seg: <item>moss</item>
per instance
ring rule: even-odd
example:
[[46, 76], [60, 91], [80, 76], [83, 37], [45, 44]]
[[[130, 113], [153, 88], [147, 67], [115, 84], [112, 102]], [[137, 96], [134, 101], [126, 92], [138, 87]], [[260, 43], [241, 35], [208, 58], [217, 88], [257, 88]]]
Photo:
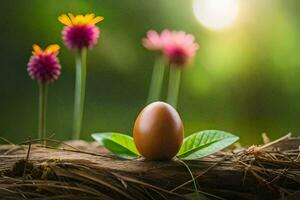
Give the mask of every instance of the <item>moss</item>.
[[42, 172], [41, 179], [46, 180], [56, 180], [57, 178], [55, 171], [50, 167], [47, 165], [43, 166], [42, 167]]
[[26, 167], [25, 174], [30, 174], [32, 170], [34, 167], [33, 163], [24, 159], [20, 159], [22, 160], [19, 160], [13, 165], [11, 173], [13, 177], [14, 176], [18, 177], [23, 176], [24, 172], [24, 170]]
[[30, 180], [34, 179], [51, 180], [56, 180], [57, 178], [55, 171], [50, 167], [49, 163], [58, 163], [59, 160], [56, 159], [50, 160], [40, 165], [35, 165], [31, 162], [24, 159], [20, 159], [22, 160], [19, 160], [13, 165], [12, 170], [7, 170], [7, 172], [5, 172], [6, 175], [14, 177], [23, 177], [23, 175], [25, 167], [26, 167], [24, 179]]

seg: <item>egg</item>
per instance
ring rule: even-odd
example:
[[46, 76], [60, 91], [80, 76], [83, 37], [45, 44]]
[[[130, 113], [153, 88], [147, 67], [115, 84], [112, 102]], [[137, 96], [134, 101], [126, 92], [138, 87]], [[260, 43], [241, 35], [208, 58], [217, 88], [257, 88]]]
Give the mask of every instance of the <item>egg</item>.
[[155, 102], [148, 105], [141, 111], [136, 120], [134, 126], [133, 132], [134, 142], [139, 153], [147, 160], [171, 160], [178, 152], [182, 144], [184, 135], [184, 129], [182, 121], [179, 115], [175, 109], [170, 105], [166, 103], [162, 102]]

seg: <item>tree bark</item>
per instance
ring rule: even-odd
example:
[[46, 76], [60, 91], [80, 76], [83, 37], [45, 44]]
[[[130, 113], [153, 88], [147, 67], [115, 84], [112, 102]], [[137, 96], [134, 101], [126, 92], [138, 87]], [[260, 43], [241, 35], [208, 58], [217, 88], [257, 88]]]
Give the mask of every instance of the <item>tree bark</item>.
[[[141, 158], [133, 160], [123, 160], [116, 157], [104, 149], [92, 143], [74, 141], [69, 143], [73, 148], [66, 145], [58, 147], [52, 147], [44, 148], [37, 144], [32, 145], [0, 145], [0, 195], [1, 199], [105, 199], [196, 199], [286, 199], [291, 200], [300, 198], [300, 158], [299, 153], [300, 139], [290, 138], [259, 150], [247, 149], [239, 149], [219, 153], [200, 160], [182, 161], [176, 159], [165, 162], [153, 162], [145, 161]], [[196, 180], [197, 190], [200, 196], [194, 196], [196, 189], [185, 163], [189, 167]], [[31, 147], [28, 155], [29, 146]]]

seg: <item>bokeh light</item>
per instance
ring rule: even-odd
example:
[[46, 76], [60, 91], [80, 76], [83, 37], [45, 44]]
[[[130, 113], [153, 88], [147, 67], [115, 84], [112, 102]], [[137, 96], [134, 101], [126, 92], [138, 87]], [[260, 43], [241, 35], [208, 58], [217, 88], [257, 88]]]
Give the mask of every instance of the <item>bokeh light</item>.
[[196, 17], [202, 25], [210, 29], [212, 29], [216, 30], [225, 28], [233, 24], [238, 15], [238, 1], [236, 0], [194, 0], [193, 9]]

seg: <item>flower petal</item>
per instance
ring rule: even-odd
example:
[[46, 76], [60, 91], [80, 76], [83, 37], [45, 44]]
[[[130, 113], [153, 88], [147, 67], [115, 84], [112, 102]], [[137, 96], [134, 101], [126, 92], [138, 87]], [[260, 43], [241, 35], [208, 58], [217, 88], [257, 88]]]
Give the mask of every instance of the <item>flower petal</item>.
[[75, 17], [73, 23], [73, 25], [85, 25], [85, 19], [83, 15], [78, 15], [76, 16]]
[[94, 25], [98, 23], [99, 22], [103, 21], [104, 19], [104, 17], [100, 16], [98, 16], [96, 17], [89, 22], [89, 24], [93, 24]]
[[33, 53], [32, 51], [33, 55], [39, 54], [43, 51], [40, 47], [39, 45], [35, 44], [31, 47], [33, 48]]
[[68, 26], [72, 25], [72, 21], [70, 19], [67, 15], [64, 14], [60, 16], [59, 15], [58, 19], [61, 23], [67, 26]]
[[72, 24], [74, 24], [75, 17], [74, 16], [72, 13], [68, 13], [68, 15]]
[[91, 23], [89, 22], [94, 19], [95, 15], [96, 14], [90, 13], [92, 14], [86, 14], [85, 17], [87, 23]]
[[56, 44], [51, 44], [53, 45], [49, 45], [45, 50], [46, 53], [55, 53], [59, 51], [60, 47], [60, 46]]

